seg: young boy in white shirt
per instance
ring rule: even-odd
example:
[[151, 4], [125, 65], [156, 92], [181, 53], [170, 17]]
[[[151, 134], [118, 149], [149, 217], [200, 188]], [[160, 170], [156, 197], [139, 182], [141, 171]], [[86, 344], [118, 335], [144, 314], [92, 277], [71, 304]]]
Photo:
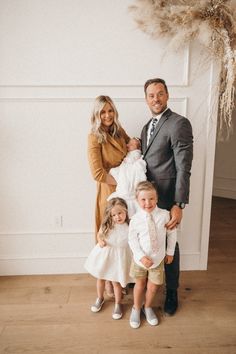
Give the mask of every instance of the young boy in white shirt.
[[[153, 300], [159, 285], [163, 284], [164, 261], [169, 264], [173, 261], [174, 251], [177, 237], [177, 233], [176, 229], [171, 230], [167, 230], [165, 226], [169, 220], [170, 216], [168, 211], [157, 207], [157, 202], [158, 198], [156, 190], [153, 184], [147, 181], [143, 181], [138, 184], [136, 188], [136, 198], [141, 210], [136, 213], [131, 219], [129, 226], [129, 244], [133, 254], [133, 259], [130, 271], [130, 276], [135, 279], [135, 284], [133, 292], [134, 302], [130, 318], [130, 326], [137, 329], [140, 325], [140, 313], [142, 308], [148, 323], [153, 326], [158, 324], [158, 319], [152, 308]], [[144, 306], [142, 307], [144, 299]]]

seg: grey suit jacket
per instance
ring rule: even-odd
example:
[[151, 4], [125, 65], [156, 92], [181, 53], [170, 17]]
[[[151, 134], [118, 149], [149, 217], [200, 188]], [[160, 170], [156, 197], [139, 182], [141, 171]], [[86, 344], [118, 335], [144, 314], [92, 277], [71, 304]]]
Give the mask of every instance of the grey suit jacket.
[[175, 202], [179, 202], [188, 203], [189, 199], [190, 176], [193, 154], [193, 143], [192, 128], [188, 119], [173, 112], [169, 108], [162, 116], [157, 125], [148, 146], [147, 145], [147, 131], [150, 121], [144, 126], [141, 134], [142, 152], [147, 165], [147, 179], [155, 184], [158, 194], [158, 206], [169, 210]]

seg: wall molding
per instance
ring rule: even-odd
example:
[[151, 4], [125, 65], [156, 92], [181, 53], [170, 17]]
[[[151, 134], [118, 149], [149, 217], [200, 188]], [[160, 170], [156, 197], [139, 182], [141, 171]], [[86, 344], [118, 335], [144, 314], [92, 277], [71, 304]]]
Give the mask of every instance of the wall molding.
[[[94, 102], [94, 96], [90, 97], [73, 97], [75, 98], [63, 97], [58, 98], [56, 97], [47, 97], [49, 98], [43, 97], [10, 97], [0, 98], [0, 103], [3, 102], [11, 102], [9, 103], [20, 102], [24, 103], [27, 102], [56, 102], [54, 103], [75, 102], [77, 103], [82, 102]], [[126, 98], [128, 97], [114, 97], [113, 95], [113, 100], [117, 102], [138, 102], [142, 103], [144, 102], [144, 98], [132, 97]], [[173, 97], [169, 99], [169, 102], [183, 102], [186, 106], [187, 104], [187, 97]]]
[[[208, 101], [207, 123], [206, 138], [206, 143], [204, 163], [204, 180], [203, 193], [201, 223], [200, 255], [199, 269], [207, 269], [208, 256], [211, 213], [212, 190], [213, 186], [214, 162], [216, 139], [217, 116], [218, 110], [218, 105], [215, 104], [215, 96], [218, 92], [210, 90]], [[210, 67], [210, 87], [218, 87], [217, 84], [220, 71], [220, 66], [216, 63], [213, 60]]]
[[[88, 272], [84, 269], [84, 265], [87, 255], [73, 254], [75, 255], [60, 255], [52, 257], [20, 257], [14, 258], [0, 257], [0, 276], [21, 275], [28, 275], [51, 274], [82, 274]], [[200, 270], [200, 253], [185, 252], [183, 255], [181, 252], [181, 271]]]
[[30, 236], [28, 235], [35, 236], [45, 236], [47, 237], [48, 235], [55, 236], [66, 236], [64, 235], [71, 236], [69, 235], [76, 236], [80, 235], [82, 236], [86, 235], [90, 235], [94, 234], [94, 230], [87, 230], [83, 231], [79, 230], [72, 231], [68, 230], [69, 231], [65, 230], [61, 231], [45, 231], [41, 232], [29, 231], [23, 231], [17, 232], [19, 231], [13, 232], [0, 232], [0, 237], [11, 236]]
[[221, 188], [214, 188], [213, 191], [213, 196], [218, 197], [231, 199], [235, 199], [236, 201], [236, 191], [224, 189], [223, 188], [219, 189]]
[[12, 257], [10, 257], [6, 255], [1, 255], [0, 253], [0, 261], [17, 261], [21, 260], [26, 261], [32, 260], [36, 261], [43, 260], [47, 260], [66, 259], [77, 259], [82, 258], [86, 259], [86, 258], [88, 255], [88, 253], [86, 253], [82, 254], [74, 252], [76, 253], [54, 254], [47, 254], [45, 253], [41, 255], [33, 256], [31, 254], [19, 255]]
[[[121, 87], [127, 88], [131, 87], [132, 88], [142, 88], [143, 90], [144, 83], [134, 84], [129, 83], [115, 84], [110, 84], [103, 83], [99, 84], [83, 84], [79, 85], [61, 84], [56, 85], [51, 84], [45, 85], [38, 84], [38, 85], [34, 84], [34, 85], [27, 84], [17, 85], [0, 85], [0, 90], [15, 89], [74, 89], [89, 88], [93, 89], [94, 88], [123, 88]], [[189, 84], [187, 80], [185, 83], [179, 84], [168, 83], [168, 88], [184, 88], [189, 87]]]
[[29, 259], [25, 258], [19, 259], [0, 259], [0, 276], [22, 275], [57, 274], [77, 274], [86, 273], [86, 272], [83, 266], [86, 259], [86, 257], [78, 257], [74, 258], [62, 257], [55, 257], [50, 259], [42, 258], [35, 258]]

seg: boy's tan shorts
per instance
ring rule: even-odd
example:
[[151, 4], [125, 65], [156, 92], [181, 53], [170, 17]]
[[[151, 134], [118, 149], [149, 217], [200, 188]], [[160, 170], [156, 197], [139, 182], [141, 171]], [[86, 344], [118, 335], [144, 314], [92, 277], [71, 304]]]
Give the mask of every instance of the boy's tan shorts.
[[136, 280], [136, 279], [141, 278], [147, 278], [153, 283], [157, 285], [162, 285], [164, 281], [164, 259], [156, 268], [146, 269], [142, 267], [141, 267], [134, 262], [134, 260], [132, 260], [130, 271], [130, 276]]

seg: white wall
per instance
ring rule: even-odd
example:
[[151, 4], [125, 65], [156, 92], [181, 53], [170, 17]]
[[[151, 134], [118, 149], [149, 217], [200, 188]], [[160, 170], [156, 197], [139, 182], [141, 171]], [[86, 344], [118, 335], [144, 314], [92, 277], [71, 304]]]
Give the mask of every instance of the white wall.
[[105, 0], [91, 2], [84, 0], [6, 0], [0, 2], [0, 151], [1, 155], [0, 202], [0, 274], [78, 273], [84, 272], [83, 263], [94, 242], [94, 216], [95, 184], [91, 177], [87, 161], [87, 137], [90, 127], [90, 114], [95, 96], [106, 93], [113, 98], [117, 106], [122, 124], [130, 135], [139, 135], [142, 127], [150, 117], [143, 98], [143, 84], [149, 77], [163, 77], [168, 83], [171, 98], [169, 107], [192, 120], [194, 134], [194, 159], [192, 172], [190, 205], [185, 209], [179, 237], [182, 255], [181, 262], [182, 269], [206, 269], [207, 259], [215, 143], [216, 116], [210, 105], [215, 100], [217, 71], [215, 65], [201, 66], [205, 61], [204, 53], [197, 43], [177, 54], [164, 55], [167, 44], [166, 40], [153, 41], [137, 29], [127, 7], [133, 1]]
[[[235, 155], [236, 147], [236, 109], [235, 109], [232, 116], [233, 128], [232, 134], [230, 136], [229, 140], [221, 142], [217, 142], [216, 146], [215, 159], [214, 182], [213, 195], [215, 196], [227, 198], [236, 199], [236, 153]], [[234, 10], [236, 10], [236, 0], [231, 1]], [[235, 108], [236, 106], [236, 96], [235, 98]]]
[[[236, 199], [236, 138], [236, 110], [234, 110], [232, 118], [233, 130], [228, 140], [217, 142], [216, 147], [215, 159], [214, 182], [213, 195], [215, 196]], [[236, 98], [235, 100], [235, 107], [236, 105]]]

